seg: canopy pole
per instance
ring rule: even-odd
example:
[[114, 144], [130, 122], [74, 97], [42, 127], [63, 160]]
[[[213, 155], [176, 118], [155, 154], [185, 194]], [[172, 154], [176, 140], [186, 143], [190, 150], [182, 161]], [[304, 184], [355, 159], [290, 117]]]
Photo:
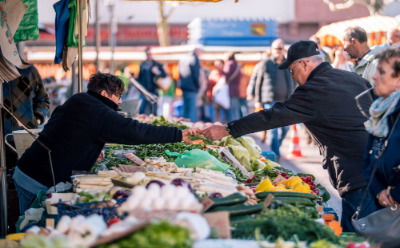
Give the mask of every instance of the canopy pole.
[[77, 17], [79, 27], [78, 30], [78, 93], [81, 93], [83, 88], [83, 81], [82, 83], [83, 77], [83, 36], [82, 38], [83, 28], [82, 7], [82, 0], [76, 0], [77, 2]]
[[95, 38], [96, 56], [96, 60], [95, 58], [96, 66], [96, 71], [99, 72], [100, 70], [100, 58], [99, 58], [101, 42], [100, 32], [99, 13], [99, 0], [95, 0]]
[[[0, 237], [4, 237], [7, 233], [8, 227], [8, 211], [7, 206], [8, 208], [7, 201], [7, 175], [5, 155], [4, 139], [3, 130], [3, 116], [4, 115], [0, 114], [0, 169], [3, 171], [0, 171], [0, 176], [1, 176], [0, 180], [1, 184], [0, 187], [1, 191], [0, 212]], [[3, 87], [4, 86], [0, 85], [0, 106], [3, 106]], [[0, 110], [2, 109], [1, 107]]]

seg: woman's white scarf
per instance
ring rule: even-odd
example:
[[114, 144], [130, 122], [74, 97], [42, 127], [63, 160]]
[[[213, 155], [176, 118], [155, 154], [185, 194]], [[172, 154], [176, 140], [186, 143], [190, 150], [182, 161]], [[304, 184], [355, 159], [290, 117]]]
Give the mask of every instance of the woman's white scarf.
[[368, 132], [377, 137], [385, 137], [388, 135], [389, 129], [387, 117], [394, 111], [400, 98], [400, 90], [396, 90], [387, 97], [385, 98], [381, 97], [375, 100], [372, 104], [369, 110], [371, 116], [364, 124]]

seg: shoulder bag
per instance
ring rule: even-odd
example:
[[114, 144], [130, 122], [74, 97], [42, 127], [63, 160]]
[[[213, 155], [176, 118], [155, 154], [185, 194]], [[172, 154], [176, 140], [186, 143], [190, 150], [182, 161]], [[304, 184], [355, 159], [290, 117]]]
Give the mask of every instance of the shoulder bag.
[[400, 114], [396, 119], [391, 131], [388, 136], [384, 144], [383, 148], [376, 161], [366, 190], [362, 201], [360, 205], [355, 213], [352, 217], [352, 222], [353, 226], [357, 233], [374, 241], [382, 244], [381, 248], [391, 248], [400, 247], [400, 207], [387, 207], [374, 212], [362, 218], [358, 219], [358, 216], [361, 209], [366, 198], [373, 179], [378, 166], [378, 163], [386, 149], [390, 138], [393, 132], [400, 117]]

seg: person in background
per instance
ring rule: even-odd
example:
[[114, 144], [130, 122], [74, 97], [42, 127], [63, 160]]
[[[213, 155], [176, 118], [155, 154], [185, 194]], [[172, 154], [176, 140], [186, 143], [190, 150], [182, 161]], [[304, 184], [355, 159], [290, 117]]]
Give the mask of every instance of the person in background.
[[179, 62], [179, 67], [180, 87], [182, 91], [183, 95], [183, 117], [189, 119], [193, 122], [196, 122], [198, 119], [198, 113], [196, 104], [199, 91], [200, 87], [200, 72], [201, 66], [199, 57], [201, 52], [200, 48], [195, 48], [191, 54], [183, 59]]
[[388, 31], [387, 38], [387, 43], [390, 48], [398, 48], [400, 45], [400, 27], [396, 26], [398, 27], [392, 28], [392, 29]]
[[161, 100], [160, 104], [161, 108], [159, 111], [159, 115], [161, 115], [168, 119], [171, 119], [173, 116], [173, 105], [175, 97], [176, 84], [176, 80], [171, 79], [171, 83], [169, 89], [166, 91], [161, 92]]
[[325, 62], [331, 63], [331, 57], [330, 57], [328, 52], [325, 51], [322, 47], [320, 38], [314, 35], [314, 36], [311, 37], [310, 40], [316, 43], [320, 52], [320, 56], [324, 59]]
[[241, 84], [241, 70], [240, 66], [236, 60], [236, 53], [230, 53], [227, 57], [224, 67], [224, 72], [227, 83], [229, 87], [229, 94], [231, 99], [230, 108], [230, 120], [235, 120], [241, 118], [243, 114], [247, 113], [247, 106], [246, 93], [245, 89]]
[[349, 54], [350, 58], [355, 59], [354, 64], [354, 72], [366, 79], [373, 87], [374, 83], [373, 78], [372, 78], [375, 73], [377, 64], [377, 59], [376, 61], [375, 56], [380, 49], [371, 50], [368, 44], [368, 39], [366, 31], [360, 27], [350, 27], [345, 30], [343, 41], [343, 46], [345, 51]]
[[[153, 59], [152, 54], [150, 48], [146, 48], [145, 51], [146, 56], [146, 60], [140, 64], [140, 69], [137, 80], [148, 92], [158, 97], [158, 91], [157, 93], [159, 87], [157, 86], [156, 82], [158, 78], [165, 78], [167, 75], [164, 69], [162, 64]], [[143, 95], [142, 97], [142, 101], [139, 112], [141, 114], [150, 114], [157, 115], [157, 104], [149, 102]]]
[[[49, 114], [50, 100], [40, 75], [38, 71], [34, 65], [24, 62], [29, 66], [24, 69], [18, 69], [21, 76], [16, 79], [2, 84], [3, 90], [3, 102], [5, 107], [26, 127], [30, 129], [35, 129], [45, 122]], [[15, 207], [18, 203], [17, 193], [12, 183], [12, 174], [15, 168], [17, 160], [17, 154], [7, 146], [5, 146], [5, 156], [7, 179], [9, 181], [7, 189], [8, 205], [8, 214], [7, 218], [9, 223], [15, 223], [18, 219], [18, 211]], [[3, 119], [3, 135], [11, 134], [14, 131], [23, 129], [9, 113], [3, 109], [2, 111]], [[5, 137], [9, 143], [14, 144], [14, 140], [12, 136]], [[14, 225], [9, 225], [9, 231], [14, 233]]]
[[127, 145], [145, 144], [168, 143], [185, 141], [190, 143], [188, 135], [196, 135], [196, 130], [192, 129], [180, 130], [174, 127], [157, 126], [141, 123], [131, 118], [125, 118], [117, 112], [118, 106], [121, 102], [120, 97], [124, 90], [123, 82], [116, 76], [104, 73], [96, 73], [90, 77], [87, 92], [73, 95], [67, 102], [57, 108], [39, 136], [20, 158], [13, 177], [20, 202], [20, 214], [24, 212], [30, 205], [39, 191], [46, 191], [51, 187], [59, 183], [71, 180], [72, 171], [89, 171], [96, 161], [106, 143], [129, 144]]
[[[9, 82], [4, 82], [2, 85], [3, 89], [4, 105], [26, 127], [30, 129], [38, 128], [38, 126], [44, 123], [49, 114], [50, 100], [39, 73], [34, 65], [29, 65], [29, 67], [22, 69], [18, 69], [21, 76], [16, 79]], [[3, 114], [4, 118], [3, 122], [4, 132], [4, 136], [14, 131], [23, 129], [9, 113], [3, 110]], [[8, 165], [14, 168], [16, 161], [16, 154], [11, 151], [6, 156]], [[12, 136], [8, 136], [8, 140], [10, 143], [14, 143]]]
[[209, 107], [210, 111], [212, 117], [211, 122], [219, 122], [226, 123], [229, 119], [229, 109], [225, 109], [214, 101], [214, 97], [213, 90], [215, 86], [221, 80], [225, 80], [225, 76], [223, 71], [224, 65], [224, 61], [221, 59], [219, 59], [214, 61], [214, 68], [210, 73], [209, 77], [208, 78], [208, 85], [206, 93], [207, 97], [207, 101], [209, 102], [208, 109]]
[[130, 69], [127, 65], [126, 67], [124, 67], [123, 71], [119, 73], [116, 73], [116, 74], [122, 81], [124, 85], [124, 94], [122, 96], [122, 100], [126, 100], [125, 99], [127, 96], [127, 94], [131, 86], [130, 80], [131, 76]]
[[[278, 67], [285, 59], [284, 41], [281, 39], [276, 39], [271, 46], [271, 55], [269, 59], [262, 61], [260, 65], [257, 66], [253, 73], [252, 80], [249, 84], [248, 91], [250, 93], [254, 91], [255, 109], [269, 109], [274, 106], [278, 102], [283, 102], [287, 100], [294, 91], [295, 85], [288, 69], [283, 70], [279, 70]], [[280, 158], [280, 147], [289, 129], [290, 128], [285, 126], [280, 128], [275, 128], [271, 130], [271, 150]]]
[[392, 48], [392, 49], [400, 47], [400, 27], [396, 26], [388, 31], [387, 34], [387, 41], [383, 44], [375, 46], [374, 49], [375, 50], [379, 53], [384, 51], [387, 49]]
[[200, 78], [199, 83], [200, 81], [200, 87], [198, 92], [196, 101], [196, 105], [198, 109], [199, 116], [200, 118], [198, 119], [204, 122], [208, 122], [210, 121], [206, 113], [206, 107], [205, 103], [206, 93], [208, 82], [208, 78], [207, 73], [204, 67], [203, 66], [200, 70]]
[[[351, 218], [363, 197], [362, 193], [366, 190], [367, 183], [363, 171], [363, 162], [365, 149], [368, 139], [368, 134], [363, 125], [366, 119], [361, 113], [355, 101], [356, 96], [369, 89], [369, 82], [354, 73], [332, 68], [329, 63], [323, 62], [316, 44], [311, 41], [300, 41], [295, 43], [289, 48], [287, 58], [278, 68], [283, 69], [289, 69], [292, 73], [292, 77], [299, 85], [286, 102], [279, 102], [270, 108], [249, 115], [241, 119], [231, 122], [226, 125], [213, 125], [201, 131], [205, 137], [215, 140], [230, 135], [237, 137], [251, 133], [298, 123], [303, 123], [316, 141], [321, 153], [325, 155], [323, 163], [323, 168], [327, 169], [332, 183], [342, 198], [342, 212], [341, 225], [346, 232], [354, 230], [351, 222]], [[375, 210], [374, 199], [370, 195], [367, 199], [366, 208], [361, 211], [360, 218], [367, 215]], [[372, 101], [372, 97], [368, 97], [359, 102], [360, 107], [368, 107]]]
[[[400, 155], [399, 151], [400, 143], [400, 48], [386, 50], [377, 56], [378, 62], [378, 66], [377, 71], [374, 76], [375, 84], [374, 91], [378, 98], [372, 104], [370, 108], [370, 118], [365, 124], [366, 129], [370, 134], [368, 149], [366, 156], [366, 161], [365, 172], [369, 178], [373, 176], [371, 185], [369, 189], [371, 193], [377, 200], [381, 208], [390, 206], [395, 207], [400, 207]], [[386, 142], [387, 147], [383, 154], [381, 154], [382, 148]], [[375, 174], [372, 176], [373, 167], [377, 168]], [[390, 138], [387, 136], [391, 133]]]
[[332, 52], [333, 56], [333, 60], [332, 67], [338, 69], [349, 71], [353, 71], [353, 66], [352, 62], [349, 61], [349, 57], [347, 53], [344, 51], [343, 47], [335, 47]]

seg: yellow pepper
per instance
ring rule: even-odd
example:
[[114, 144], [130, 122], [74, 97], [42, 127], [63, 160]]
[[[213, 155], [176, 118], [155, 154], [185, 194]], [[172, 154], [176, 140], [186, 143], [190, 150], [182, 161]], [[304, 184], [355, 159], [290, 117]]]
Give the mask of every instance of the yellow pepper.
[[262, 181], [257, 185], [256, 190], [257, 192], [268, 191], [275, 191], [275, 188], [272, 182], [267, 178], [268, 179], [266, 179]]

